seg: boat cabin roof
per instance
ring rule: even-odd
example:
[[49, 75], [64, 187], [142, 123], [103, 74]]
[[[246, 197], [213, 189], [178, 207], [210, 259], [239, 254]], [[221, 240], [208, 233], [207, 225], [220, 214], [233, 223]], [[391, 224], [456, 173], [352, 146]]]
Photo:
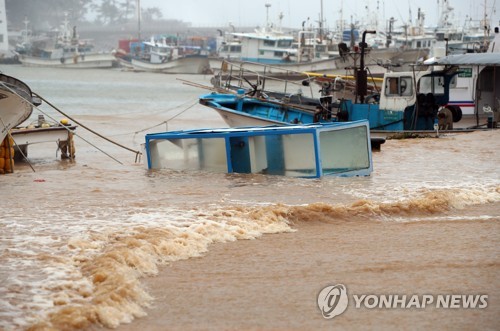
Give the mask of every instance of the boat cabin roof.
[[255, 173], [310, 178], [318, 178], [326, 175], [347, 176], [368, 176], [373, 170], [368, 120], [352, 122], [286, 126], [279, 126], [203, 129], [147, 134], [145, 145], [148, 169], [198, 170], [233, 173]]
[[319, 131], [351, 127], [355, 127], [364, 125], [368, 127], [368, 123], [365, 119], [359, 121], [343, 122], [321, 123], [282, 126], [280, 125], [272, 125], [260, 127], [255, 127], [221, 128], [196, 129], [146, 134], [146, 140], [155, 139], [162, 139], [175, 137], [179, 138], [197, 135], [203, 135], [208, 137], [227, 136], [237, 135], [240, 136], [247, 136], [273, 134], [313, 133]]
[[427, 64], [434, 65], [477, 65], [496, 66], [500, 66], [500, 57], [498, 53], [478, 53], [476, 54], [464, 54], [450, 55], [440, 59], [438, 59], [433, 62]]
[[264, 40], [292, 40], [295, 40], [293, 36], [284, 35], [280, 35], [256, 33], [230, 33], [234, 36], [241, 38]]

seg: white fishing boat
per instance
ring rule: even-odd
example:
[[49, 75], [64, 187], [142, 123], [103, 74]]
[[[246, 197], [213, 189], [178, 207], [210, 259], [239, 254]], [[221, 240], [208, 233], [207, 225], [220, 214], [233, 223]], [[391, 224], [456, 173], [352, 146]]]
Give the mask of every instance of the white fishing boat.
[[6, 137], [11, 129], [19, 125], [30, 117], [33, 110], [33, 104], [39, 104], [39, 99], [33, 96], [30, 88], [23, 82], [13, 77], [0, 73], [0, 143]]
[[[472, 88], [466, 90], [472, 94], [463, 94], [463, 99], [471, 95], [473, 113], [477, 126], [486, 125], [491, 128], [497, 127], [500, 120], [500, 56], [494, 52], [487, 53], [478, 53], [458, 54], [450, 55], [440, 59], [431, 59], [428, 64], [459, 68], [458, 71], [462, 73], [467, 73], [466, 81]], [[494, 50], [500, 45], [499, 33], [499, 28], [495, 27], [496, 39], [492, 42], [491, 49]], [[480, 123], [480, 119], [487, 116], [487, 123]]]
[[[218, 56], [210, 58], [210, 65], [213, 71], [217, 73], [221, 68], [224, 60], [234, 63], [244, 63], [248, 70], [259, 72], [264, 64], [290, 71], [341, 74], [352, 73], [354, 68], [358, 65], [361, 54], [361, 48], [356, 45], [349, 46], [342, 40], [338, 40], [331, 34], [327, 34], [320, 28], [302, 26], [301, 30], [297, 34], [285, 33], [281, 28], [281, 23], [275, 29], [268, 21], [266, 26], [251, 32], [231, 32], [219, 37]], [[372, 74], [383, 74], [389, 68], [401, 70], [426, 58], [429, 52], [429, 47], [422, 47], [417, 48], [407, 47], [395, 47], [379, 48], [365, 47], [365, 64]]]
[[[325, 72], [336, 68], [333, 58], [339, 56], [338, 47], [336, 42], [330, 38], [326, 38], [322, 31], [314, 28], [303, 25], [300, 31], [296, 34], [283, 31], [282, 24], [283, 14], [279, 15], [279, 23], [275, 27], [269, 20], [268, 12], [265, 26], [256, 29], [252, 32], [231, 32], [219, 37], [217, 43], [217, 56], [211, 57], [210, 66], [215, 73], [220, 69], [223, 61], [230, 61], [234, 63], [246, 63], [249, 70], [257, 71], [262, 69], [262, 64], [269, 65], [291, 71], [306, 71]], [[270, 9], [270, 4], [266, 4], [266, 11]], [[251, 63], [257, 64], [252, 68]]]
[[[249, 70], [257, 71], [261, 69], [263, 64], [279, 67], [283, 70], [298, 71], [310, 71], [323, 72], [335, 69], [335, 63], [332, 57], [339, 53], [334, 51], [338, 45], [316, 42], [317, 38], [312, 31], [303, 31], [299, 32], [299, 36], [308, 36], [307, 41], [303, 39], [299, 42], [295, 42], [295, 36], [284, 33], [280, 30], [268, 28], [263, 28], [247, 33], [231, 33], [222, 44], [219, 49], [218, 56], [210, 58], [210, 66], [213, 71], [217, 72], [221, 67], [223, 61], [230, 61], [234, 63], [246, 63]], [[252, 67], [249, 63], [255, 63], [256, 65]]]
[[[495, 105], [495, 102], [484, 97], [494, 88], [490, 85], [494, 80], [490, 78], [484, 78], [480, 81], [478, 81], [479, 74], [487, 67], [472, 64], [461, 63], [459, 72], [450, 88], [450, 96], [448, 106], [457, 110], [466, 115], [473, 115], [477, 113], [482, 114], [482, 105], [477, 106], [477, 102]], [[491, 36], [493, 39], [488, 42], [489, 46], [485, 53], [493, 56], [500, 57], [500, 36], [499, 27], [495, 27]], [[433, 51], [433, 57], [424, 63], [433, 63], [445, 57], [447, 52], [445, 47], [436, 47]], [[494, 70], [490, 68], [485, 73]], [[469, 59], [472, 57], [466, 57], [463, 59]], [[470, 55], [475, 53], [466, 53]], [[454, 55], [458, 55], [463, 53], [459, 53]], [[484, 74], [482, 77], [486, 77]], [[481, 96], [479, 99], [477, 96]]]
[[30, 123], [27, 123], [35, 107], [39, 106], [42, 102], [40, 97], [35, 93], [23, 82], [13, 77], [5, 75], [0, 73], [0, 174], [14, 172], [14, 161], [25, 160], [28, 155], [28, 146], [49, 142], [56, 144], [61, 153], [61, 158], [74, 159], [75, 149], [73, 142], [73, 133], [77, 126], [69, 124], [65, 118], [58, 123], [50, 123], [50, 121], [45, 120], [44, 115], [39, 115], [37, 120]]
[[9, 135], [12, 129], [29, 118], [33, 110], [33, 104], [39, 104], [39, 100], [33, 95], [29, 87], [23, 82], [13, 77], [2, 74], [0, 74], [0, 174], [13, 172], [14, 164], [14, 141]]
[[449, 0], [442, 0], [437, 2], [439, 3], [439, 11], [440, 15], [438, 23], [433, 32], [436, 38], [437, 42], [446, 45], [448, 55], [449, 54], [478, 53], [487, 51], [490, 42], [493, 40], [494, 36], [490, 35], [491, 22], [489, 16], [489, 11], [493, 12], [495, 4], [490, 10], [487, 6], [486, 1], [483, 6], [484, 10], [483, 18], [479, 20], [473, 20], [471, 16], [467, 15], [467, 18], [463, 24], [458, 20], [455, 19], [454, 9]]
[[76, 30], [76, 26], [71, 30], [66, 16], [55, 41], [51, 38], [29, 39], [28, 26], [29, 21], [25, 20], [25, 40], [17, 47], [15, 52], [19, 61], [25, 66], [35, 67], [66, 68], [112, 68], [115, 64], [115, 58], [113, 52], [96, 52], [91, 41], [80, 39]]

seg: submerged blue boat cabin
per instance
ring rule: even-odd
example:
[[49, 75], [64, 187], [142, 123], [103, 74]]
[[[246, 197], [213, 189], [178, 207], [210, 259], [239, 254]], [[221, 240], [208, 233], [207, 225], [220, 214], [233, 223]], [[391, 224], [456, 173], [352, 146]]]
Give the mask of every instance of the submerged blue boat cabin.
[[256, 173], [297, 177], [317, 178], [328, 175], [347, 176], [368, 176], [373, 170], [368, 121], [356, 121], [345, 123], [329, 123], [289, 126], [276, 126], [210, 129], [203, 129], [147, 134], [145, 145], [148, 169], [196, 170], [233, 173]]

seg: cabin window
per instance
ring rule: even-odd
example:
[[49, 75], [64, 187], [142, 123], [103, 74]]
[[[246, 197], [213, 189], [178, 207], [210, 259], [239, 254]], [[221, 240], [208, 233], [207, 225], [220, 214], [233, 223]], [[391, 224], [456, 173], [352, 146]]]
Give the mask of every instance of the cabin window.
[[317, 45], [316, 48], [317, 51], [320, 52], [326, 52], [326, 45]]
[[223, 172], [227, 171], [227, 162], [225, 144], [225, 138], [219, 138], [213, 139], [205, 138], [200, 139], [183, 139], [153, 140], [149, 142], [149, 147], [155, 161], [152, 165], [153, 168], [167, 168], [181, 170], [205, 170], [217, 172]]
[[367, 131], [366, 127], [357, 127], [346, 130], [340, 130], [320, 132], [320, 144], [325, 147], [321, 148], [322, 169], [324, 174], [331, 174], [348, 171], [352, 171], [370, 168], [370, 161], [367, 140]]
[[412, 89], [412, 78], [410, 77], [401, 77], [399, 89], [401, 95], [404, 96], [411, 96], [413, 92]]
[[292, 44], [292, 40], [279, 40], [278, 43], [278, 47], [281, 48], [289, 48]]
[[231, 46], [230, 48], [230, 52], [237, 53], [241, 53], [241, 45], [237, 45], [235, 46]]
[[264, 40], [263, 45], [264, 43], [264, 47], [265, 46], [275, 47], [275, 41], [273, 40]]
[[281, 51], [275, 51], [274, 53], [274, 57], [280, 57], [280, 58], [284, 57], [285, 53]]
[[419, 93], [423, 93], [425, 94], [429, 93], [438, 94], [444, 94], [444, 77], [442, 76], [425, 76], [420, 79], [419, 84]]
[[[289, 134], [291, 135], [273, 136], [267, 136], [266, 141], [268, 157], [268, 167], [267, 171], [271, 174], [276, 173], [280, 174], [280, 169], [274, 169], [277, 165], [281, 166], [284, 175], [293, 176], [303, 176], [312, 175], [317, 172], [315, 158], [315, 148], [313, 135], [309, 134]], [[298, 154], [293, 152], [298, 150], [302, 152]]]
[[408, 76], [409, 77], [388, 77], [386, 80], [385, 95], [390, 96], [412, 96], [412, 78]]
[[399, 78], [393, 77], [388, 77], [386, 81], [386, 85], [385, 94], [388, 95], [396, 95], [398, 94], [398, 90]]
[[416, 42], [416, 47], [419, 48], [421, 48], [421, 42], [419, 41]]

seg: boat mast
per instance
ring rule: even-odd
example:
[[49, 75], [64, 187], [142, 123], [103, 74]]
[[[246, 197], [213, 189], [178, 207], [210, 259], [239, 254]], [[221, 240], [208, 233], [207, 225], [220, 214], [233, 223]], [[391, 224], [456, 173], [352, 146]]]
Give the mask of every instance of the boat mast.
[[487, 14], [487, 0], [485, 0], [484, 3], [484, 12], [482, 28], [483, 28], [484, 32], [483, 47], [485, 52], [487, 51], [489, 44], [489, 33], [490, 27], [489, 20]]
[[25, 17], [23, 21], [25, 28], [23, 38], [23, 42], [26, 46], [28, 42], [28, 37], [29, 33], [28, 26], [30, 22], [26, 16]]
[[270, 2], [265, 4], [266, 10], [266, 30], [268, 31], [270, 30], [269, 17], [269, 9], [271, 6]]
[[137, 0], [137, 10], [138, 28], [138, 39], [140, 42], [141, 38], [141, 9], [140, 0]]
[[320, 42], [323, 42], [323, 0], [321, 0], [320, 3], [320, 15], [319, 30]]

